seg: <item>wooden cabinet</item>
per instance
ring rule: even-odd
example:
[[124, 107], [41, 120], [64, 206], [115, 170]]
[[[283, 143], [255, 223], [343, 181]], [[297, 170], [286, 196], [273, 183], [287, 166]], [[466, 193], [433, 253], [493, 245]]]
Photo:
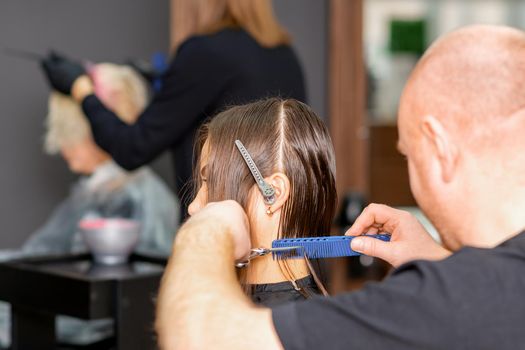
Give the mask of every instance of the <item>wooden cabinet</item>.
[[406, 160], [397, 150], [398, 133], [395, 125], [378, 125], [369, 125], [369, 140], [368, 144], [369, 150], [369, 168], [368, 175], [369, 193], [368, 197], [371, 202], [387, 204], [391, 206], [412, 206], [416, 205], [415, 201], [411, 193], [409, 183], [408, 170]]

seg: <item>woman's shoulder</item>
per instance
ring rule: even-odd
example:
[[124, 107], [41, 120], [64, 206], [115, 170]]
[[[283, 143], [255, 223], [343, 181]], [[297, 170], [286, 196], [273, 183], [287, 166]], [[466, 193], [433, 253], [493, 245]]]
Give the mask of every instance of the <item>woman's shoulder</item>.
[[[208, 69], [215, 66], [230, 62], [233, 54], [227, 47], [232, 45], [233, 42], [231, 38], [226, 38], [220, 33], [216, 33], [214, 34], [193, 36], [189, 38], [180, 45], [175, 54], [172, 65], [181, 65], [185, 67], [202, 66]], [[236, 42], [234, 46], [239, 46]]]
[[[269, 49], [262, 46], [247, 32], [240, 28], [226, 28], [216, 32], [192, 36], [182, 43], [177, 52], [177, 54], [181, 54], [191, 52], [195, 52], [199, 53], [230, 56], [236, 56], [243, 53], [255, 52], [259, 53], [259, 51]], [[275, 48], [286, 49], [291, 48], [287, 45], [282, 45]]]
[[225, 28], [211, 33], [194, 35], [190, 37], [181, 44], [180, 49], [188, 47], [203, 46], [212, 46], [226, 42], [252, 41], [253, 40], [249, 34], [244, 30], [240, 28]]
[[[213, 74], [217, 72], [230, 72], [230, 75], [243, 70], [247, 67], [251, 67], [254, 63], [264, 59], [268, 62], [287, 63], [295, 61], [295, 57], [290, 46], [280, 46], [273, 49], [269, 49], [261, 46], [248, 33], [241, 29], [229, 28], [210, 34], [193, 36], [182, 43], [176, 52], [170, 67], [170, 71], [174, 71], [178, 69], [184, 71], [193, 71], [206, 72], [205, 74]], [[289, 58], [293, 56], [292, 60]]]

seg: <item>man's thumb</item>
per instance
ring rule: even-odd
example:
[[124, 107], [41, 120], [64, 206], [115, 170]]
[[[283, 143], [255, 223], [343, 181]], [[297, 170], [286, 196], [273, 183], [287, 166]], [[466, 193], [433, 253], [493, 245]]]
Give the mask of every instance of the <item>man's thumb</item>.
[[382, 259], [388, 261], [390, 251], [388, 248], [389, 243], [375, 238], [362, 236], [358, 236], [353, 238], [351, 242], [351, 246], [352, 250], [363, 254]]

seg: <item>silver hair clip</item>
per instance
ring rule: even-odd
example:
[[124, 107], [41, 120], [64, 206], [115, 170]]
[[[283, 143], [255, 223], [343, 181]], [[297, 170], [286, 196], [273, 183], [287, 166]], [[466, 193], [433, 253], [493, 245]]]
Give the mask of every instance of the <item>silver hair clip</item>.
[[257, 184], [260, 191], [264, 198], [264, 202], [268, 205], [272, 205], [275, 201], [275, 189], [269, 184], [265, 181], [250, 155], [247, 150], [244, 146], [241, 141], [237, 140], [236, 139], [235, 144], [245, 161], [247, 165]]

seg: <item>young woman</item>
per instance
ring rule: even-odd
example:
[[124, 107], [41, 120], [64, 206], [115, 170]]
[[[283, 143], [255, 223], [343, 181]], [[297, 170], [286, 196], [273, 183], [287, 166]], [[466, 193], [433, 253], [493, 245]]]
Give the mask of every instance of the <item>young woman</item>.
[[[284, 100], [273, 98], [229, 109], [219, 114], [201, 128], [197, 143], [198, 162], [195, 176], [197, 193], [189, 208], [190, 215], [195, 213], [208, 202], [230, 199], [236, 200], [244, 207], [250, 222], [252, 247], [270, 247], [273, 239], [329, 235], [337, 200], [335, 185], [335, 160], [332, 144], [327, 128], [308, 106], [295, 100]], [[246, 286], [254, 301], [266, 305], [273, 305], [292, 300], [307, 298], [320, 292], [305, 259], [275, 260], [269, 255], [256, 258], [245, 268], [240, 271], [241, 282]], [[242, 144], [267, 184], [273, 188], [273, 199], [263, 195], [236, 143], [238, 139]]]
[[[162, 80], [162, 87], [139, 118], [137, 123], [130, 125], [123, 123], [94, 96], [92, 82], [84, 75], [82, 66], [54, 54], [42, 63], [53, 88], [73, 96], [82, 106], [92, 127], [96, 142], [120, 165], [127, 169], [134, 169], [150, 162], [167, 149], [173, 154], [177, 189], [182, 197], [185, 183], [191, 178], [194, 134], [206, 118], [231, 105], [249, 102], [259, 98], [278, 95], [304, 101], [305, 91], [300, 64], [290, 44], [290, 37], [274, 16], [270, 0], [174, 0], [173, 5], [173, 59]], [[186, 215], [184, 204], [182, 215]]]

